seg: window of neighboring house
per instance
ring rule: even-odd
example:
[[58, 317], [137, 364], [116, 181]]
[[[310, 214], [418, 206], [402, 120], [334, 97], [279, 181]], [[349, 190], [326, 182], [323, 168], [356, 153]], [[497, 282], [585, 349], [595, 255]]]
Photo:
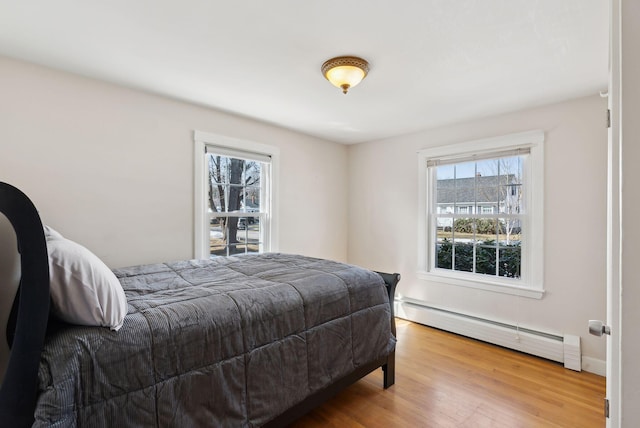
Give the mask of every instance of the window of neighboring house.
[[540, 298], [543, 292], [542, 279], [542, 202], [542, 146], [544, 134], [539, 131], [422, 150], [419, 153], [421, 181], [420, 258], [420, 277], [425, 279]]
[[257, 143], [248, 142], [196, 131], [195, 135], [196, 149], [196, 194], [195, 201], [196, 223], [194, 240], [196, 257], [201, 258], [270, 251], [274, 250], [274, 220], [273, 215], [274, 169], [277, 164], [277, 149]]

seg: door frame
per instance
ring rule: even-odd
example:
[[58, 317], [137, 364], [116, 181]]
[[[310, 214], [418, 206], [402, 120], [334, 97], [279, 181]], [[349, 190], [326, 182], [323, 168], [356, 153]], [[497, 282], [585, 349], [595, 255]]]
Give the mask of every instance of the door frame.
[[608, 105], [609, 111], [607, 187], [607, 323], [611, 329], [611, 335], [606, 338], [606, 398], [609, 404], [609, 416], [606, 420], [606, 428], [620, 427], [621, 408], [620, 347], [621, 257], [622, 221], [621, 212], [621, 175], [622, 171], [621, 158], [621, 144], [620, 133], [621, 129], [620, 86], [621, 81], [620, 52], [620, 0], [610, 0], [609, 32], [610, 36]]

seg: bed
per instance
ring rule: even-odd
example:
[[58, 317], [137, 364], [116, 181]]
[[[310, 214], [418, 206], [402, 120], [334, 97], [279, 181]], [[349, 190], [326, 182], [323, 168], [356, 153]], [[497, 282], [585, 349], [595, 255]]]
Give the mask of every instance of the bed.
[[391, 301], [400, 275], [380, 273], [333, 261], [288, 254], [256, 254], [200, 260], [187, 260], [113, 270], [126, 296], [127, 311], [118, 330], [68, 324], [51, 315], [47, 243], [37, 211], [27, 197], [14, 187], [0, 182], [0, 208], [14, 228], [19, 249], [22, 274], [5, 333], [12, 349], [0, 393], [0, 421], [9, 426], [68, 427], [83, 426], [190, 427], [212, 426], [231, 427], [285, 426], [364, 376], [380, 368], [384, 371], [383, 388], [393, 385], [395, 364], [395, 329]]

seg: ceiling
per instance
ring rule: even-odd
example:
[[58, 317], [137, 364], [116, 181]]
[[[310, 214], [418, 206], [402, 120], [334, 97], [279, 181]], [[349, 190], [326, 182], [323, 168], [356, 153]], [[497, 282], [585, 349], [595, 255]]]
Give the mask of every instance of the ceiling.
[[[600, 0], [268, 0], [217, 1], [213, 0], [0, 0], [0, 54], [237, 114], [345, 144], [369, 141], [606, 91], [608, 79], [608, 2]], [[325, 59], [342, 55], [358, 55], [370, 61], [371, 71], [365, 80], [346, 95], [323, 79], [320, 68]]]

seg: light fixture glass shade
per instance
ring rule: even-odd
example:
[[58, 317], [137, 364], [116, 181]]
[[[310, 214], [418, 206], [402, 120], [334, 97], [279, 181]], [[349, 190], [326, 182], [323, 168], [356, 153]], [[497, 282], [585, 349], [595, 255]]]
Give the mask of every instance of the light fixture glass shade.
[[321, 68], [324, 76], [335, 86], [342, 89], [345, 95], [350, 88], [359, 84], [366, 76], [369, 70], [369, 64], [363, 59], [355, 57], [338, 57], [326, 61]]

